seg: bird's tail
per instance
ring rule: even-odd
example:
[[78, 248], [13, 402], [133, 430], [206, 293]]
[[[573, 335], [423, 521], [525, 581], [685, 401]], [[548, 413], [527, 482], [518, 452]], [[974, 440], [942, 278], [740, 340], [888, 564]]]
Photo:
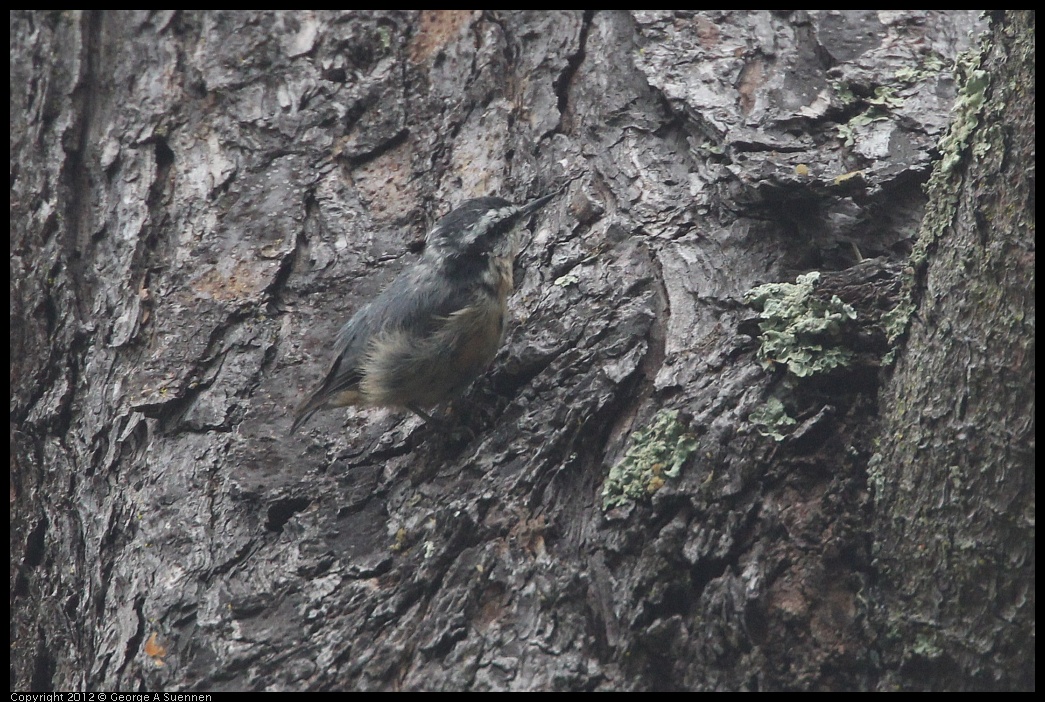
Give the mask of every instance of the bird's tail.
[[317, 392], [310, 397], [295, 410], [294, 420], [288, 433], [292, 435], [318, 411], [326, 406], [326, 398], [322, 392]]

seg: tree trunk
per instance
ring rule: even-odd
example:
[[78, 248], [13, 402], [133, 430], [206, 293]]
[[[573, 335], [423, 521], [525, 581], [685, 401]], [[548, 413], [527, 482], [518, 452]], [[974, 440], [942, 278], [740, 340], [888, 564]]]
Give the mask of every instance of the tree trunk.
[[888, 675], [880, 685], [913, 689], [1034, 689], [1035, 677], [1034, 272], [1035, 55], [1034, 12], [995, 13], [984, 53], [970, 59], [951, 134], [943, 143], [943, 158], [928, 188], [931, 204], [920, 233], [914, 294], [916, 303], [904, 352], [884, 392], [882, 444], [869, 472], [876, 490], [875, 549]]
[[[956, 97], [952, 63], [985, 28], [972, 12], [15, 12], [11, 14], [12, 690], [551, 690], [1033, 688], [1033, 200], [1033, 99], [1033, 16], [994, 17], [982, 114], [946, 160], [905, 288], [903, 272], [927, 201], [922, 189]], [[511, 326], [493, 366], [437, 417], [448, 432], [401, 411], [356, 408], [323, 412], [290, 437], [291, 411], [328, 370], [338, 327], [414, 260], [432, 223], [465, 199], [492, 194], [518, 202], [562, 188], [538, 216], [517, 264]], [[893, 376], [880, 385], [890, 330], [915, 306]]]

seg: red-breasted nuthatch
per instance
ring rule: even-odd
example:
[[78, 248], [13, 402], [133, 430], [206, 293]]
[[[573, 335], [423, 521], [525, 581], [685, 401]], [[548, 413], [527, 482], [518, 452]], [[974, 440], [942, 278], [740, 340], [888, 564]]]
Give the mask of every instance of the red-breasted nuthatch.
[[291, 434], [319, 410], [352, 405], [406, 407], [428, 421], [432, 420], [421, 408], [434, 406], [464, 390], [492, 361], [502, 341], [506, 325], [507, 297], [513, 286], [513, 262], [520, 248], [516, 225], [553, 199], [555, 192], [518, 207], [496, 196], [469, 200], [440, 219], [426, 237], [424, 252], [420, 260], [359, 311], [340, 329], [334, 349], [334, 363], [322, 383], [296, 411]]

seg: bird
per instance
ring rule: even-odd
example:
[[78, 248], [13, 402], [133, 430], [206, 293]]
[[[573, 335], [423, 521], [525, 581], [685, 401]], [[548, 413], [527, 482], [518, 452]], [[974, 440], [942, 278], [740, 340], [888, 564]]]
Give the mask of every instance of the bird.
[[336, 335], [331, 368], [317, 388], [296, 408], [290, 431], [292, 435], [320, 410], [349, 406], [392, 407], [407, 408], [429, 423], [436, 423], [425, 410], [459, 394], [490, 365], [503, 340], [507, 319], [507, 298], [513, 287], [513, 265], [520, 248], [519, 224], [550, 202], [557, 192], [517, 205], [499, 197], [482, 197], [468, 200], [439, 219], [426, 236], [422, 257], [397, 277], [379, 295], [355, 313]]

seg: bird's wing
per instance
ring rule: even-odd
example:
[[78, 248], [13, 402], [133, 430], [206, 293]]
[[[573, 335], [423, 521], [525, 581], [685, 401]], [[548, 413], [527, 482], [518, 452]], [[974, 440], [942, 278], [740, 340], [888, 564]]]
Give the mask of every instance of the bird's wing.
[[328, 395], [357, 386], [362, 377], [361, 368], [373, 340], [384, 332], [398, 330], [407, 332], [420, 343], [438, 329], [445, 318], [469, 305], [472, 297], [468, 289], [439, 280], [440, 273], [425, 263], [420, 263], [399, 276], [376, 298], [356, 313], [340, 330], [335, 345], [335, 360], [323, 385], [323, 394]]

